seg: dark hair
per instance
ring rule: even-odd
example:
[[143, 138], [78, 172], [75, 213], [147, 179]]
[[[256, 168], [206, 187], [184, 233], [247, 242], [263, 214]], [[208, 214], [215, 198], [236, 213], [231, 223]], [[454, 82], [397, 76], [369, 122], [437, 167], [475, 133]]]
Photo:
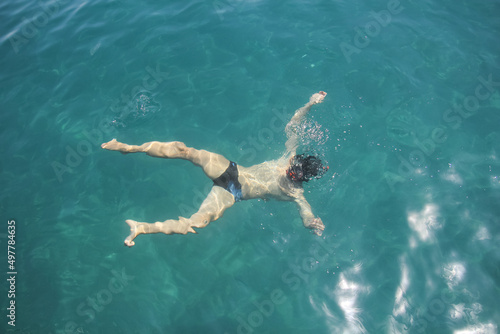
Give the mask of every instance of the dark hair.
[[290, 166], [287, 171], [287, 175], [292, 181], [301, 182], [307, 182], [313, 178], [320, 178], [330, 167], [324, 167], [320, 159], [315, 156], [310, 155], [305, 157], [305, 154], [300, 155], [295, 155], [291, 160]]

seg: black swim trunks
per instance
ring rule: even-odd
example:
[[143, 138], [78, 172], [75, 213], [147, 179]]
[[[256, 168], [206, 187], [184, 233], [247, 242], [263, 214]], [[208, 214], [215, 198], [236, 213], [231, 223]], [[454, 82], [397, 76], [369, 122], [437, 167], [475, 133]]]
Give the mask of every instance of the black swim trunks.
[[238, 173], [237, 164], [231, 161], [228, 167], [224, 173], [217, 178], [213, 180], [215, 186], [219, 186], [223, 188], [229, 192], [234, 196], [236, 202], [241, 201], [242, 197], [241, 185], [238, 180]]

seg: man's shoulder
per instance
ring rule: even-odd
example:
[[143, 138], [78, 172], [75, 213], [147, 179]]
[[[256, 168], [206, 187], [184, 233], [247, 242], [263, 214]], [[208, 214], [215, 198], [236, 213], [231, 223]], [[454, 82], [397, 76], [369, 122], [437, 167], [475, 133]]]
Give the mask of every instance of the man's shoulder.
[[281, 176], [279, 182], [280, 187], [285, 194], [292, 199], [297, 199], [305, 197], [303, 196], [304, 190], [301, 183], [297, 182], [295, 182], [291, 180], [285, 176]]

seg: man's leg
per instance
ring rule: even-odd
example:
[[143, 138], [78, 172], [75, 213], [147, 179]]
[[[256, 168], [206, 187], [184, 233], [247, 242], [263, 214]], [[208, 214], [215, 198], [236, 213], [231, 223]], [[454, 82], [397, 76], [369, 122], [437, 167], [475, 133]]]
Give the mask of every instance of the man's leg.
[[141, 145], [130, 145], [119, 142], [115, 139], [114, 139], [109, 142], [101, 144], [101, 148], [109, 150], [118, 151], [124, 154], [142, 152], [154, 157], [176, 159], [183, 159], [188, 160], [197, 165], [203, 168], [206, 175], [213, 180], [220, 176], [228, 167], [230, 161], [221, 155], [203, 150], [198, 150], [193, 148], [187, 147], [184, 143], [176, 141], [172, 142], [159, 142], [155, 141], [145, 143]]
[[130, 227], [131, 233], [125, 240], [125, 245], [131, 247], [135, 245], [134, 239], [141, 234], [163, 233], [168, 234], [177, 234], [198, 233], [192, 228], [202, 228], [221, 217], [226, 209], [230, 207], [235, 203], [234, 196], [227, 191], [220, 187], [214, 186], [211, 191], [201, 205], [199, 210], [189, 218], [179, 217], [179, 220], [167, 220], [163, 222], [157, 222], [153, 224], [148, 223], [138, 222], [131, 220], [126, 221]]

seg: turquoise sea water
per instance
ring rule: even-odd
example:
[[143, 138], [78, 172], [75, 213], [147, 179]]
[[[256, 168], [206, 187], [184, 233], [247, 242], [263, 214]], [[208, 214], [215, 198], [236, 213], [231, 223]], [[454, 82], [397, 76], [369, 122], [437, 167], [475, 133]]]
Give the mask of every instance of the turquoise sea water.
[[[188, 0], [184, 1], [4, 2], [0, 3], [2, 69], [0, 73], [1, 198], [1, 333], [497, 333], [500, 320], [500, 59], [500, 1], [340, 1]], [[320, 89], [329, 93], [323, 104], [313, 107], [304, 130], [301, 150], [318, 154], [331, 166], [328, 175], [305, 186], [308, 201], [327, 227], [321, 238], [304, 229], [293, 203], [254, 200], [238, 203], [196, 235], [140, 235], [132, 249], [122, 246], [128, 231], [125, 219], [151, 222], [193, 214], [212, 185], [198, 168], [185, 161], [154, 159], [145, 155], [124, 155], [99, 149], [100, 143], [114, 138], [132, 145], [148, 141], [182, 141], [190, 146], [220, 153], [244, 166], [276, 158], [283, 152], [285, 140], [283, 129], [292, 113]], [[9, 295], [8, 231], [15, 232], [15, 297]], [[9, 304], [15, 300], [15, 326], [9, 325]]]

